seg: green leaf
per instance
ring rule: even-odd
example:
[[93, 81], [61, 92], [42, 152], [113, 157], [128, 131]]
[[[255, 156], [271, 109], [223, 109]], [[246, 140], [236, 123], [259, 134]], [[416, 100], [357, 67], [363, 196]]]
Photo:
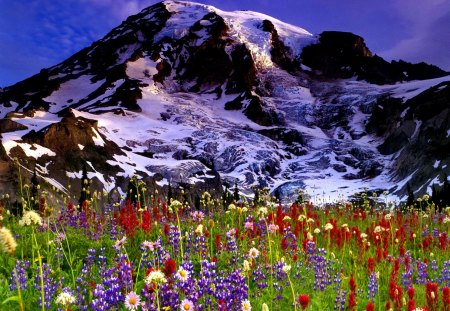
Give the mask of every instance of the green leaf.
[[19, 296], [12, 296], [4, 300], [2, 304], [5, 304], [11, 301], [15, 301], [18, 302], [19, 300]]

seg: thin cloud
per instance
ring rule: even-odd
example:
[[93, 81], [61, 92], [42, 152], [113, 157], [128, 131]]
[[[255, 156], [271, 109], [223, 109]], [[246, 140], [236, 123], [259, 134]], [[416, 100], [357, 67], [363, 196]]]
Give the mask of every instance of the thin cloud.
[[403, 26], [408, 29], [408, 33], [405, 39], [401, 40], [391, 48], [380, 53], [380, 55], [388, 59], [402, 59], [413, 62], [419, 62], [423, 61], [437, 65], [443, 69], [449, 71], [450, 69], [450, 56], [448, 52], [450, 49], [450, 0], [433, 0], [427, 1], [426, 5], [421, 1], [397, 0], [396, 5], [399, 17], [402, 18]]

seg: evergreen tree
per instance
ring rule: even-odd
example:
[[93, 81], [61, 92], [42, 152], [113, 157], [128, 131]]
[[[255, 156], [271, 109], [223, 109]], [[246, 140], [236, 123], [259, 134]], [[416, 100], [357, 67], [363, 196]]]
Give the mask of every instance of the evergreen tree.
[[407, 195], [408, 195], [406, 204], [408, 205], [406, 206], [411, 206], [413, 205], [415, 200], [414, 195], [414, 194], [411, 189], [409, 182], [407, 185]]
[[194, 201], [194, 205], [197, 211], [198, 210], [200, 209], [201, 201], [200, 196], [198, 195], [199, 194], [195, 195]]
[[171, 204], [170, 203], [173, 198], [173, 192], [171, 184], [171, 183], [169, 180], [168, 189], [167, 200], [167, 204]]
[[81, 210], [85, 201], [89, 200], [90, 198], [90, 181], [87, 175], [87, 170], [86, 163], [83, 164], [83, 165], [81, 181], [81, 192], [80, 197], [78, 202], [79, 204], [79, 209]]
[[253, 189], [254, 193], [254, 200], [253, 202], [254, 206], [258, 206], [260, 202], [260, 191], [259, 187], [255, 186]]
[[222, 203], [225, 208], [227, 208], [233, 201], [233, 197], [230, 192], [228, 187], [226, 184], [224, 192], [222, 196]]
[[436, 186], [434, 183], [431, 188], [432, 188], [431, 200], [435, 205], [436, 206], [440, 206], [439, 198], [438, 197], [438, 193], [436, 187]]
[[449, 206], [450, 204], [450, 184], [448, 180], [448, 176], [447, 173], [444, 173], [442, 190], [441, 193], [442, 205], [445, 206]]
[[33, 175], [31, 179], [31, 191], [30, 195], [31, 199], [31, 203], [32, 209], [37, 210], [39, 210], [39, 185], [37, 177], [36, 168], [35, 166], [34, 170]]
[[233, 196], [234, 201], [237, 202], [240, 200], [239, 190], [237, 184], [237, 182], [235, 182], [235, 186]]

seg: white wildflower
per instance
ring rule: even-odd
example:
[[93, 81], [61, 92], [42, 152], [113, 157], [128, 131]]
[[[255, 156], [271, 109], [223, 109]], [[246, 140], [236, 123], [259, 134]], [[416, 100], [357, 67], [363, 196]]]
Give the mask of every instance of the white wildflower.
[[165, 276], [161, 271], [157, 270], [150, 272], [148, 276], [145, 279], [145, 283], [148, 285], [153, 284], [157, 285], [167, 283], [167, 280]]
[[67, 307], [70, 305], [75, 303], [76, 301], [75, 297], [70, 292], [64, 291], [57, 296], [56, 301], [55, 299], [56, 304], [66, 307]]
[[22, 226], [38, 225], [41, 226], [42, 224], [42, 219], [40, 215], [34, 211], [27, 211], [23, 216], [21, 220], [19, 221], [19, 225]]

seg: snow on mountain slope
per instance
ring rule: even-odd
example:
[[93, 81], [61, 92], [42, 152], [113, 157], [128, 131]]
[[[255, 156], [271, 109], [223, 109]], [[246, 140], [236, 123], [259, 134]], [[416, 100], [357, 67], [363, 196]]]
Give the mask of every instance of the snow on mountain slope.
[[[319, 38], [301, 28], [287, 24], [266, 15], [249, 11], [227, 12], [202, 4], [179, 1], [165, 1], [129, 18], [102, 39], [58, 65], [42, 71], [36, 76], [5, 89], [0, 95], [0, 117], [15, 122], [17, 131], [5, 126], [2, 131], [2, 144], [9, 157], [29, 157], [28, 168], [31, 172], [35, 164], [40, 176], [61, 185], [69, 178], [80, 178], [83, 162], [88, 164], [89, 177], [95, 178], [98, 187], [110, 191], [116, 186], [123, 194], [130, 176], [137, 175], [160, 186], [192, 184], [195, 191], [213, 190], [222, 191], [221, 184], [231, 187], [236, 183], [243, 194], [251, 195], [254, 187], [269, 187], [273, 194], [292, 197], [299, 188], [306, 189], [315, 200], [327, 201], [350, 196], [365, 189], [380, 192], [387, 190], [392, 198], [404, 196], [406, 184], [412, 180], [417, 187], [428, 187], [447, 163], [444, 155], [417, 169], [402, 166], [400, 159], [405, 159], [412, 153], [405, 144], [430, 139], [424, 131], [438, 122], [443, 126], [435, 129], [436, 133], [448, 132], [445, 117], [417, 116], [426, 103], [415, 100], [438, 85], [431, 95], [448, 91], [440, 84], [450, 81], [450, 77], [385, 85], [375, 85], [362, 80], [329, 78], [313, 68], [306, 68], [302, 63], [304, 46], [319, 44]], [[436, 95], [437, 109], [446, 112], [440, 98]], [[424, 181], [418, 177], [419, 173], [428, 178]], [[433, 167], [435, 160], [439, 160], [439, 166]]]

